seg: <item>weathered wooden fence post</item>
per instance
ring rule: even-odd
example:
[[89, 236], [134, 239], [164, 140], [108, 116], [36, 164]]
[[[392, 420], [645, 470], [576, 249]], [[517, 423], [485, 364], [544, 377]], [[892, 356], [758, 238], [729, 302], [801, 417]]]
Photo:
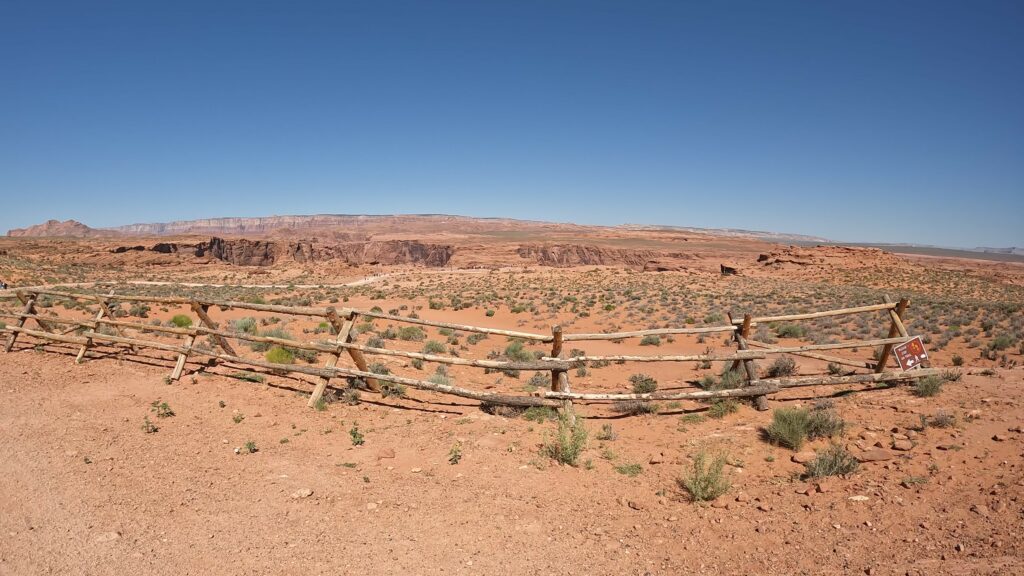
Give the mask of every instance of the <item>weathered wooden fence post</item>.
[[[348, 348], [349, 355], [360, 371], [365, 372], [369, 372], [368, 364], [362, 351], [352, 348]], [[381, 387], [378, 380], [373, 378], [365, 378], [365, 381], [370, 390], [380, 393]], [[354, 325], [358, 316], [357, 312], [353, 310], [347, 310], [346, 313]], [[349, 327], [346, 343], [352, 342], [352, 328]]]
[[[890, 329], [887, 338], [893, 338], [897, 336], [909, 337], [901, 318], [909, 304], [909, 300], [905, 298], [901, 298], [895, 309], [889, 309], [889, 313], [891, 321]], [[875, 372], [879, 373], [883, 372], [890, 356], [895, 345], [890, 343], [884, 345], [880, 357], [877, 362], [875, 368]], [[883, 295], [883, 301], [889, 305], [892, 301], [888, 295]]]
[[[749, 314], [744, 314], [743, 323], [740, 330], [737, 331], [735, 335], [739, 351], [746, 351], [749, 349], [747, 344], [752, 322], [752, 316]], [[742, 363], [747, 379], [746, 385], [749, 386], [758, 379], [757, 367], [754, 359], [745, 359]], [[769, 410], [768, 399], [766, 395], [758, 395], [753, 398], [754, 407], [759, 411]]]
[[[552, 379], [551, 390], [558, 392], [570, 392], [567, 370], [563, 369], [552, 369], [551, 373]], [[560, 325], [552, 326], [552, 345], [551, 358], [560, 358], [562, 353], [563, 345], [563, 331]], [[575, 426], [575, 416], [571, 398], [566, 398], [561, 401], [561, 405], [559, 410], [562, 417], [566, 418], [571, 425]]]
[[[27, 319], [27, 315], [34, 314], [35, 308], [35, 295], [31, 295], [27, 297], [20, 291], [16, 293], [18, 298], [24, 306], [21, 314], [16, 323], [17, 328], [23, 328]], [[18, 333], [12, 330], [5, 348], [5, 352], [9, 352], [13, 349]]]
[[[210, 306], [207, 304], [203, 304], [197, 301], [192, 301], [190, 304], [191, 309], [195, 312], [203, 325], [211, 330], [218, 330], [218, 325], [209, 317], [208, 312]], [[222, 336], [212, 333], [211, 337], [226, 353], [232, 356], [239, 356], [227, 340]]]
[[[354, 320], [354, 313], [349, 312], [346, 319], [342, 321], [333, 308], [328, 308], [326, 315], [328, 320], [334, 328], [337, 334], [335, 342], [339, 345], [337, 349], [328, 359], [325, 365], [326, 368], [334, 368], [340, 359], [343, 349], [339, 344], [344, 344], [349, 342]], [[315, 407], [317, 403], [321, 398], [331, 378], [325, 375], [321, 377], [314, 389], [308, 402], [308, 407]]]
[[[101, 298], [97, 298], [98, 310], [93, 323], [93, 330], [98, 331], [102, 320], [106, 315], [110, 320], [115, 320], [113, 313], [109, 306], [108, 301]], [[82, 362], [88, 349], [93, 345], [93, 339], [87, 337], [86, 344], [82, 345], [76, 357], [75, 362], [77, 364]], [[118, 326], [114, 325], [113, 327], [116, 333], [122, 337], [127, 337]], [[138, 348], [134, 345], [129, 345], [132, 352], [138, 354]], [[112, 288], [107, 295], [109, 297], [115, 296]]]

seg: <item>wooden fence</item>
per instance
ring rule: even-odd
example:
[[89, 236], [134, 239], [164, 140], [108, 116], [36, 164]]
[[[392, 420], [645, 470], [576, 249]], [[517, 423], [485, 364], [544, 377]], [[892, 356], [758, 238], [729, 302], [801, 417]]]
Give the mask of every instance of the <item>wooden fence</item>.
[[[885, 370], [893, 347], [910, 339], [902, 319], [909, 303], [905, 298], [895, 303], [887, 297], [880, 304], [802, 314], [733, 318], [721, 326], [668, 328], [609, 333], [563, 333], [561, 326], [553, 326], [549, 335], [452, 323], [350, 308], [292, 306], [215, 300], [196, 297], [139, 296], [78, 293], [39, 288], [2, 292], [0, 298], [16, 298], [22, 309], [0, 313], [0, 317], [15, 321], [0, 331], [9, 333], [4, 352], [11, 352], [19, 336], [78, 346], [76, 362], [84, 362], [90, 349], [106, 346], [137, 354], [143, 348], [174, 354], [174, 364], [169, 379], [180, 379], [191, 357], [206, 357], [222, 363], [261, 368], [276, 373], [295, 373], [317, 377], [308, 401], [312, 407], [332, 384], [332, 379], [352, 377], [362, 379], [369, 391], [382, 392], [381, 382], [467, 398], [494, 405], [556, 407], [572, 418], [574, 403], [645, 401], [709, 400], [750, 397], [758, 409], [767, 409], [767, 396], [788, 388], [910, 380], [940, 373], [937, 369]], [[355, 325], [362, 319], [505, 337], [535, 344], [550, 345], [550, 353], [531, 360], [473, 359], [444, 354], [389, 349], [355, 342]], [[729, 389], [686, 389], [643, 393], [621, 392], [584, 392], [571, 390], [569, 372], [584, 365], [607, 363], [727, 363], [726, 370], [738, 371], [740, 384]], [[465, 366], [492, 371], [550, 371], [550, 385], [527, 394], [474, 390], [448, 382], [421, 379], [370, 371], [366, 356], [380, 356], [452, 366]], [[753, 327], [766, 323], [789, 322], [883, 311], [889, 315], [888, 337], [847, 342], [785, 346], [751, 340]], [[736, 348], [728, 352], [681, 355], [573, 355], [564, 352], [565, 343], [592, 341], [614, 341], [655, 336], [697, 335], [727, 335]], [[331, 341], [304, 341], [223, 329], [209, 314], [213, 308], [258, 312], [323, 319], [333, 330]], [[783, 354], [808, 358], [854, 369], [847, 373], [803, 376], [761, 377], [756, 361]], [[113, 309], [120, 303], [185, 307], [197, 316], [199, 325], [184, 327], [121, 320]], [[231, 340], [271, 345], [328, 356], [323, 366], [275, 363], [241, 356], [233, 346]], [[71, 301], [83, 305], [96, 305], [95, 317], [75, 319], [38, 312], [40, 298]], [[878, 359], [860, 360], [831, 354], [832, 350], [874, 350], [882, 346]], [[176, 339], [172, 343], [143, 336], [156, 334]], [[196, 338], [206, 336], [214, 347], [199, 346]], [[341, 365], [344, 357], [352, 363], [348, 366]]]

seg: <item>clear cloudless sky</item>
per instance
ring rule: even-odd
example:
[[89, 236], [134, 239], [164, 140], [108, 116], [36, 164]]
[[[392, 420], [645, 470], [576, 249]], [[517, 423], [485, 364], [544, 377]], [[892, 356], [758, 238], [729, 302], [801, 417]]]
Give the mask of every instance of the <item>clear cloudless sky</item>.
[[812, 234], [845, 241], [909, 242], [961, 246], [1024, 246], [1024, 1], [613, 1], [589, 0], [292, 2], [251, 0], [99, 1], [0, 0], [0, 230], [69, 217], [96, 226], [221, 216], [326, 213], [443, 213], [607, 224], [636, 223], [757, 229]]

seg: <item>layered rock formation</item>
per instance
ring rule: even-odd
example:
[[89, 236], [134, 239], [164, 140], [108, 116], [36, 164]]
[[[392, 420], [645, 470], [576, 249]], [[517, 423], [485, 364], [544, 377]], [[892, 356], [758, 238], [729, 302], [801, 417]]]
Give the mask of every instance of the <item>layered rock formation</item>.
[[194, 244], [182, 243], [158, 243], [147, 249], [143, 246], [124, 246], [115, 248], [110, 251], [115, 254], [145, 250], [163, 254], [182, 254], [226, 262], [240, 266], [269, 266], [282, 262], [310, 263], [333, 260], [355, 265], [364, 264], [381, 264], [390, 265], [411, 264], [432, 267], [442, 267], [447, 265], [454, 252], [452, 246], [404, 240], [352, 242], [321, 244], [314, 241], [287, 242], [213, 237], [208, 241]]

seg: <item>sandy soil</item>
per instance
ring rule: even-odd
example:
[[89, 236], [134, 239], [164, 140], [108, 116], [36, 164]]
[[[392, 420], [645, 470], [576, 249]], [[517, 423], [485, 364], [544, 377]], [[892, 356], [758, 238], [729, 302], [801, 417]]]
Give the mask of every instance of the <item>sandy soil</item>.
[[[341, 574], [578, 574], [1018, 574], [1024, 567], [1024, 463], [1021, 403], [1022, 370], [1002, 371], [993, 377], [967, 376], [934, 398], [914, 398], [905, 387], [866, 391], [836, 399], [838, 412], [851, 424], [846, 441], [890, 443], [891, 433], [907, 433], [921, 415], [945, 410], [958, 416], [959, 427], [914, 433], [914, 448], [887, 461], [866, 463], [849, 479], [831, 479], [818, 486], [795, 477], [803, 467], [789, 461], [793, 452], [763, 443], [756, 432], [771, 416], [746, 407], [724, 419], [683, 425], [680, 412], [641, 417], [589, 419], [591, 469], [552, 465], [538, 456], [538, 445], [553, 425], [487, 415], [471, 404], [428, 395], [312, 411], [286, 381], [273, 386], [204, 375], [165, 386], [166, 367], [105, 358], [74, 366], [71, 356], [37, 352], [25, 347], [0, 361], [0, 454], [4, 487], [0, 494], [0, 574]], [[711, 507], [690, 504], [676, 483], [693, 452], [705, 444], [730, 450], [732, 490]], [[592, 432], [609, 421], [618, 433], [615, 441], [596, 441]], [[614, 471], [619, 463], [641, 463], [644, 472], [633, 479]], [[176, 415], [159, 419], [150, 409], [155, 400], [167, 402]], [[366, 443], [354, 448], [348, 431], [357, 423]], [[453, 444], [461, 445], [464, 457], [454, 466], [447, 461]], [[798, 398], [773, 402], [775, 406], [810, 402], [807, 390]], [[160, 430], [148, 435], [139, 428], [147, 415]], [[256, 442], [257, 453], [234, 453], [248, 441]]]

